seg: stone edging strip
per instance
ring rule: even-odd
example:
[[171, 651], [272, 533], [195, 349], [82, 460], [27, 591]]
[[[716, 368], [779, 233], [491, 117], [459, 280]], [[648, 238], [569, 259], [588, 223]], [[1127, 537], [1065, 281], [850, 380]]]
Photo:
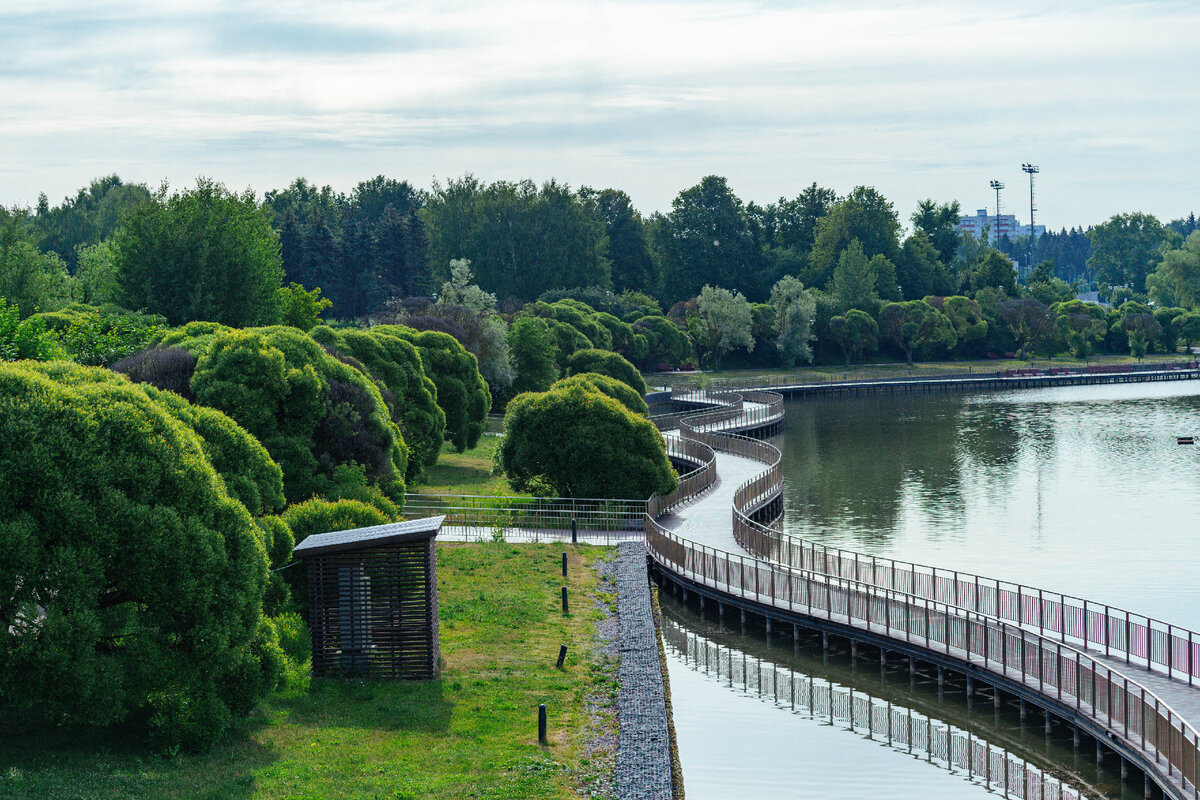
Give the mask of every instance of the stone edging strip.
[[616, 790], [618, 800], [673, 800], [671, 744], [658, 641], [648, 581], [645, 546], [640, 542], [629, 542], [619, 545], [615, 572], [619, 623], [619, 688], [617, 702], [619, 732], [616, 765]]

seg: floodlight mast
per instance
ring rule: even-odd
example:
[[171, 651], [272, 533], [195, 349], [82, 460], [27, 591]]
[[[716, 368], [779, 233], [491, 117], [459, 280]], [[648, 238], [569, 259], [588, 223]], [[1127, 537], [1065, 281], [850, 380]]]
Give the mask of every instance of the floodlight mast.
[[1005, 188], [1005, 184], [998, 180], [990, 180], [990, 187], [996, 192], [996, 207], [995, 222], [992, 233], [992, 241], [993, 245], [999, 245], [999, 240], [1000, 212], [1001, 211], [1000, 200], [1000, 191]]
[[1035, 235], [1034, 220], [1035, 211], [1034, 194], [1034, 175], [1040, 172], [1040, 168], [1036, 165], [1028, 163], [1022, 163], [1022, 170], [1029, 175], [1030, 187], [1030, 216], [1029, 239], [1029, 266], [1032, 270], [1034, 255], [1034, 239]]

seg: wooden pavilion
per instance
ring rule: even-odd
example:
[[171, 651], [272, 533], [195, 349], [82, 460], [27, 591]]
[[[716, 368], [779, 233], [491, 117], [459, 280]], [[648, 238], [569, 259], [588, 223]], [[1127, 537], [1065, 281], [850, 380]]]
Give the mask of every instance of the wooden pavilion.
[[437, 675], [439, 659], [438, 605], [435, 538], [444, 520], [444, 515], [383, 525], [312, 535], [294, 548], [294, 555], [305, 560], [308, 582], [313, 675], [321, 677], [361, 677], [385, 679], [426, 679]]

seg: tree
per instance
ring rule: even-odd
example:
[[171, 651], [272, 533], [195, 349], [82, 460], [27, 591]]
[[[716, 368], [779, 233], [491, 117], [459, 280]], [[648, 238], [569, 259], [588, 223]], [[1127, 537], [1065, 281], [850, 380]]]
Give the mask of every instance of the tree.
[[861, 243], [856, 239], [850, 242], [840, 254], [830, 285], [830, 291], [841, 310], [857, 308], [873, 312], [879, 307], [879, 295], [876, 289], [876, 274], [871, 262], [864, 253]]
[[1146, 354], [1150, 345], [1160, 337], [1162, 332], [1160, 324], [1148, 307], [1142, 304], [1131, 301], [1123, 304], [1119, 310], [1121, 315], [1120, 326], [1127, 336], [1130, 352], [1135, 358], [1142, 359]]
[[755, 282], [755, 267], [759, 253], [752, 238], [744, 205], [729, 187], [725, 178], [709, 175], [694, 186], [680, 192], [673, 201], [671, 211], [654, 230], [654, 241], [663, 269], [663, 294], [667, 301], [696, 296], [706, 283], [744, 292]]
[[573, 352], [568, 364], [567, 375], [575, 375], [585, 373], [597, 373], [617, 379], [629, 386], [640, 395], [645, 395], [647, 388], [643, 378], [634, 365], [617, 353], [590, 348]]
[[54, 310], [66, 304], [70, 296], [70, 286], [66, 266], [56, 254], [39, 253], [23, 216], [0, 207], [0, 296], [22, 309], [27, 316], [36, 312]]
[[319, 315], [332, 305], [332, 301], [321, 297], [321, 289], [318, 287], [308, 292], [302, 285], [293, 282], [287, 287], [283, 287], [277, 290], [276, 297], [282, 324], [307, 332], [323, 322]]
[[1200, 305], [1200, 231], [1190, 233], [1180, 248], [1165, 251], [1154, 272], [1147, 277], [1146, 284], [1151, 300], [1164, 307], [1175, 306], [1193, 309]]
[[918, 299], [931, 295], [944, 295], [953, 291], [954, 283], [928, 235], [922, 230], [917, 230], [905, 240], [896, 263], [896, 275], [904, 300]]
[[608, 243], [613, 290], [617, 292], [636, 290], [647, 290], [657, 286], [659, 282], [656, 266], [650, 252], [645, 222], [640, 214], [633, 208], [631, 200], [625, 192], [614, 189], [595, 190], [582, 186], [578, 193], [583, 202], [592, 205], [597, 215], [603, 220]]
[[810, 286], [825, 286], [839, 262], [841, 254], [854, 240], [858, 240], [867, 258], [882, 255], [894, 264], [899, 258], [899, 222], [893, 205], [873, 188], [860, 186], [835, 205], [817, 223], [814, 245], [809, 260], [809, 269], [804, 282]]
[[119, 292], [114, 265], [114, 250], [111, 240], [80, 248], [77, 254], [76, 269], [71, 293], [78, 301], [95, 305], [101, 305], [115, 302]]
[[852, 357], [856, 358], [864, 350], [870, 350], [876, 348], [879, 329], [878, 324], [866, 313], [857, 309], [850, 309], [845, 314], [832, 317], [827, 326], [830, 337], [844, 351], [846, 367], [850, 365]]
[[586, 372], [573, 375], [559, 380], [552, 384], [549, 390], [552, 391], [569, 386], [581, 385], [601, 393], [616, 400], [632, 413], [643, 416], [649, 415], [649, 407], [643, 396], [623, 381], [602, 374]]
[[994, 287], [1001, 290], [1010, 297], [1016, 297], [1018, 293], [1016, 282], [1015, 266], [1009, 258], [998, 251], [989, 248], [980, 261], [967, 268], [967, 278], [966, 287], [975, 292], [987, 287]]
[[1026, 292], [1031, 296], [1048, 305], [1060, 302], [1065, 302], [1074, 298], [1075, 293], [1071, 286], [1061, 279], [1055, 276], [1055, 263], [1052, 259], [1041, 262], [1030, 274], [1025, 282]]
[[1054, 316], [1060, 333], [1073, 357], [1086, 359], [1093, 351], [1095, 344], [1103, 341], [1107, 330], [1107, 323], [1105, 311], [1101, 306], [1076, 300], [1072, 300], [1051, 305], [1051, 312]]
[[667, 458], [662, 436], [648, 419], [629, 412], [621, 403], [587, 386], [573, 385], [542, 393], [525, 393], [511, 400], [505, 418], [505, 435], [498, 454], [498, 462], [516, 490], [523, 491], [541, 483], [562, 497], [609, 498], [644, 498], [656, 493], [665, 494], [674, 488], [678, 479]]
[[750, 305], [744, 296], [725, 289], [705, 285], [699, 295], [695, 320], [695, 341], [712, 353], [714, 368], [719, 369], [721, 356], [737, 347], [744, 347], [749, 351], [754, 349], [754, 340], [752, 334], [752, 315]]
[[271, 227], [266, 211], [258, 205], [252, 192], [233, 194], [220, 184], [201, 177], [193, 189], [132, 207], [114, 238], [116, 253], [114, 261], [121, 305], [161, 315], [173, 326], [193, 320], [209, 320], [233, 326], [273, 323], [279, 318], [275, 291], [280, 288], [283, 274], [278, 236]]
[[961, 217], [961, 207], [958, 201], [940, 204], [930, 199], [921, 200], [911, 218], [915, 228], [914, 235], [923, 234], [937, 251], [937, 257], [943, 265], [949, 266], [955, 263], [962, 237], [958, 227]]
[[136, 386], [103, 370], [61, 364], [53, 378], [32, 364], [0, 365], [0, 395], [5, 399], [0, 417], [0, 596], [0, 622], [10, 641], [0, 652], [0, 692], [8, 701], [31, 707], [47, 719], [106, 725], [137, 718], [147, 720], [155, 736], [165, 744], [206, 745], [216, 740], [275, 686], [282, 672], [282, 655], [273, 626], [261, 615], [268, 579], [268, 543], [244, 505], [231, 497], [206, 453], [201, 437]]
[[510, 351], [512, 355], [515, 375], [510, 391], [514, 394], [546, 391], [560, 374], [555, 359], [557, 345], [545, 320], [538, 317], [523, 316], [516, 319], [508, 331], [507, 338]]
[[71, 275], [78, 272], [78, 257], [83, 250], [109, 239], [118, 226], [122, 212], [129, 208], [150, 200], [151, 195], [146, 186], [139, 184], [126, 184], [115, 174], [94, 180], [86, 187], [79, 189], [75, 196], [65, 198], [59, 206], [51, 207], [43, 194], [40, 198], [37, 212], [31, 221], [39, 242], [39, 249], [48, 254], [53, 253], [63, 261]]
[[1188, 312], [1174, 319], [1172, 324], [1178, 339], [1183, 342], [1184, 348], [1190, 355], [1193, 343], [1200, 340], [1200, 312]]
[[532, 181], [483, 183], [469, 175], [442, 184], [435, 182], [421, 215], [428, 236], [429, 262], [444, 271], [452, 259], [469, 259], [475, 270], [481, 287], [504, 297], [528, 301], [551, 289], [590, 286], [610, 287], [611, 280], [604, 221], [594, 206], [580, 198], [565, 185], [552, 180], [538, 187]]
[[887, 303], [880, 312], [879, 329], [882, 336], [896, 345], [905, 353], [907, 364], [911, 365], [914, 351], [926, 348], [943, 348], [948, 350], [955, 346], [957, 339], [953, 324], [946, 316], [923, 300]]
[[1030, 349], [1039, 344], [1048, 344], [1049, 340], [1057, 333], [1056, 323], [1047, 306], [1034, 298], [1022, 298], [1003, 301], [998, 306], [999, 315], [1017, 343], [1019, 357], [1026, 358], [1030, 356]]
[[650, 315], [639, 318], [632, 326], [636, 333], [643, 335], [647, 338], [648, 345], [647, 354], [647, 363], [651, 365], [665, 364], [673, 366], [680, 366], [691, 356], [692, 344], [686, 333], [670, 320], [660, 315]]
[[986, 338], [988, 326], [978, 302], [964, 296], [950, 296], [935, 302], [935, 298], [925, 297], [925, 301], [937, 308], [952, 322], [956, 333], [959, 346]]
[[432, 379], [427, 375], [416, 347], [409, 341], [384, 331], [378, 326], [365, 331], [350, 329], [335, 330], [324, 325], [310, 330], [310, 337], [336, 354], [350, 358], [359, 363], [370, 378], [380, 384], [381, 394], [388, 407], [392, 420], [398, 424], [411, 453], [405, 477], [409, 483], [415, 481], [426, 468], [436, 464], [445, 434], [446, 415], [437, 404], [437, 389]]
[[785, 276], [776, 283], [771, 292], [770, 303], [774, 310], [776, 337], [776, 346], [785, 365], [792, 368], [798, 361], [812, 361], [813, 356], [811, 343], [815, 337], [812, 327], [816, 309], [815, 302], [800, 280], [793, 276]]
[[1086, 233], [1092, 245], [1092, 254], [1087, 260], [1087, 267], [1097, 282], [1109, 287], [1125, 286], [1138, 293], [1146, 291], [1146, 277], [1161, 260], [1161, 248], [1178, 239], [1178, 235], [1163, 226], [1153, 215], [1137, 212], [1115, 215], [1106, 222], [1092, 228]]

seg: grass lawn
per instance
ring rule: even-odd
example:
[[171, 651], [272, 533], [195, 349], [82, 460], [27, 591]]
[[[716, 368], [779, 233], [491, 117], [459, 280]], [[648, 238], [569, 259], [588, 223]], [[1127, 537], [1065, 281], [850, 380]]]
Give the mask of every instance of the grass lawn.
[[[592, 565], [611, 551], [590, 546], [569, 551], [571, 616], [560, 614], [561, 545], [440, 544], [438, 558], [443, 674], [428, 682], [299, 681], [271, 697], [224, 742], [208, 753], [168, 756], [152, 751], [130, 733], [41, 727], [0, 716], [0, 798], [76, 798], [156, 800], [163, 798], [379, 798], [572, 798], [612, 766], [613, 753], [588, 754], [585, 745], [594, 726], [584, 705], [587, 696], [613, 698], [616, 680], [599, 662], [594, 643], [595, 623], [602, 615], [595, 602], [614, 603], [614, 597], [602, 595]], [[537, 744], [537, 704], [549, 707], [550, 745]], [[560, 642], [570, 647], [564, 670], [554, 668]]]
[[437, 463], [426, 471], [419, 483], [409, 487], [410, 492], [424, 494], [494, 495], [513, 495], [505, 477], [492, 475], [493, 456], [501, 441], [501, 435], [485, 434], [480, 439], [476, 447], [458, 454], [448, 442], [444, 444]]

